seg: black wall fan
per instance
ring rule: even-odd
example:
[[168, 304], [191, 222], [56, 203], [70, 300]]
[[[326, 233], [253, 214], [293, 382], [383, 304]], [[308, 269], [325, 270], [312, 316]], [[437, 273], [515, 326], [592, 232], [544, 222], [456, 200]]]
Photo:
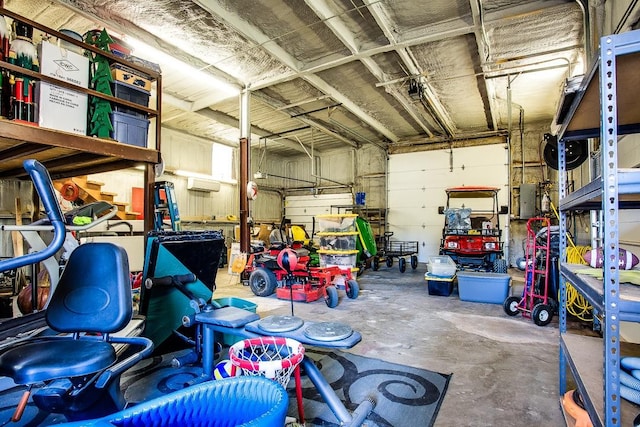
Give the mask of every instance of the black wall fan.
[[[587, 140], [571, 140], [565, 142], [566, 170], [573, 170], [579, 166], [589, 157]], [[543, 153], [543, 157], [548, 166], [555, 170], [558, 170], [558, 144], [556, 136], [549, 134], [545, 134], [544, 139], [546, 143]]]

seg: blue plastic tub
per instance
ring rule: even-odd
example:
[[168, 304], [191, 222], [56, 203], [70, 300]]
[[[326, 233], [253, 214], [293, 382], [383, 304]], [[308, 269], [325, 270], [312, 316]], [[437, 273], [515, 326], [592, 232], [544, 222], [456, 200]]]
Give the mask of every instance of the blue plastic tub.
[[111, 116], [113, 130], [111, 134], [111, 137], [119, 142], [146, 148], [147, 146], [149, 119], [137, 117], [123, 112], [112, 111]]
[[465, 301], [500, 304], [502, 304], [509, 294], [510, 284], [511, 277], [507, 274], [486, 272], [471, 272], [459, 271], [457, 274], [459, 299]]

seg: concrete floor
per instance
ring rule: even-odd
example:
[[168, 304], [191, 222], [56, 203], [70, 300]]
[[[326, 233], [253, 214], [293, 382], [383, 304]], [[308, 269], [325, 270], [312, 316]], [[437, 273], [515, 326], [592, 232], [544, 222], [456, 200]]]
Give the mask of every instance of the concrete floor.
[[[443, 403], [435, 423], [435, 427], [487, 426], [566, 426], [559, 402], [558, 379], [558, 349], [559, 337], [557, 317], [546, 327], [538, 327], [529, 319], [507, 316], [501, 305], [460, 301], [456, 288], [450, 297], [429, 295], [424, 275], [427, 267], [421, 263], [417, 269], [400, 273], [396, 264], [391, 268], [381, 267], [379, 271], [368, 270], [358, 278], [360, 296], [350, 301], [341, 290], [339, 306], [330, 310], [322, 300], [309, 303], [294, 303], [295, 315], [308, 320], [345, 322], [362, 334], [362, 341], [347, 352], [453, 375]], [[237, 276], [227, 275], [226, 269], [220, 269], [214, 298], [235, 296], [256, 303], [259, 315], [290, 314], [290, 303], [275, 297], [256, 297], [247, 286], [240, 284]], [[513, 295], [522, 295], [522, 271], [515, 270], [511, 272]]]

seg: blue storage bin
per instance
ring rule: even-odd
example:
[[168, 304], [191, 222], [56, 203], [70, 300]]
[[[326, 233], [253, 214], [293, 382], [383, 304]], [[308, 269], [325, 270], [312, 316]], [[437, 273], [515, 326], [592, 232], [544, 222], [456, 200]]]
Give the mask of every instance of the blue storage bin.
[[459, 299], [465, 301], [502, 304], [509, 294], [510, 282], [510, 277], [508, 274], [485, 272], [473, 272], [459, 271], [457, 274]]
[[111, 133], [112, 138], [120, 142], [146, 148], [147, 144], [149, 121], [148, 119], [138, 117], [124, 113], [115, 111], [111, 113], [111, 118], [113, 129]]

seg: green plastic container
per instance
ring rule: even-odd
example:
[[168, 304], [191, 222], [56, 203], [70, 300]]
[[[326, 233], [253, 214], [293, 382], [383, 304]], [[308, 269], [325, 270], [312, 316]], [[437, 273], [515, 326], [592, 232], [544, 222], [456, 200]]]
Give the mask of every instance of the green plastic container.
[[371, 257], [377, 255], [377, 247], [374, 234], [369, 222], [364, 219], [360, 217], [356, 217], [356, 224], [357, 230], [360, 235], [360, 244], [363, 245], [362, 251], [367, 257]]
[[221, 307], [227, 307], [229, 306], [244, 309], [256, 313], [257, 304], [250, 302], [250, 301], [235, 297], [225, 297], [223, 298], [214, 298], [213, 302], [218, 304]]

